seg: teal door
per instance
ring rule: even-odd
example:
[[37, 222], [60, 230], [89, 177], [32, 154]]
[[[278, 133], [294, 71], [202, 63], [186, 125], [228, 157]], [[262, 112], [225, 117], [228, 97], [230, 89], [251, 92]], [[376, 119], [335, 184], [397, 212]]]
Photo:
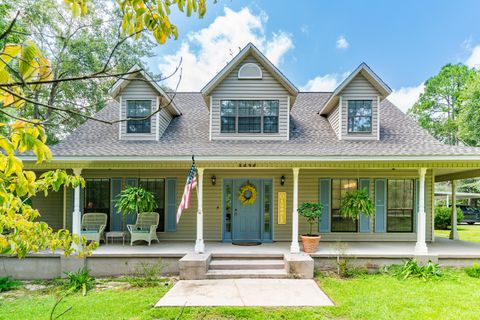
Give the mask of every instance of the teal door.
[[[234, 186], [233, 190], [238, 190], [247, 183], [255, 187], [256, 191], [256, 198], [253, 204], [245, 204], [239, 199], [238, 195], [234, 197], [233, 216], [233, 232], [232, 237], [234, 241], [262, 241], [262, 235], [261, 229], [262, 225], [262, 184], [260, 179], [234, 179]], [[252, 195], [247, 192], [245, 194], [247, 198]]]

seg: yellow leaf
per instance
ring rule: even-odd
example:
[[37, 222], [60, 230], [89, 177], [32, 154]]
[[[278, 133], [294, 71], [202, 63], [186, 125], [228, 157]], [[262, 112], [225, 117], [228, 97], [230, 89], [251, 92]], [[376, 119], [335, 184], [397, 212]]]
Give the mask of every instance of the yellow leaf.
[[3, 70], [6, 64], [8, 64], [11, 59], [19, 54], [21, 50], [21, 45], [15, 44], [6, 44], [4, 49], [2, 53], [0, 55], [0, 70]]

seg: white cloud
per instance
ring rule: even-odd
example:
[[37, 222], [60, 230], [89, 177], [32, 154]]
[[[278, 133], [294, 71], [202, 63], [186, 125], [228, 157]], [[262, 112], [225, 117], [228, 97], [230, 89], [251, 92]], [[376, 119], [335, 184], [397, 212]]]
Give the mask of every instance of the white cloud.
[[349, 43], [348, 42], [344, 36], [339, 36], [336, 42], [336, 48], [339, 49], [347, 49], [349, 47]]
[[300, 27], [300, 31], [305, 34], [308, 35], [309, 33], [309, 29], [308, 25], [304, 24]]
[[308, 81], [304, 86], [300, 88], [303, 92], [304, 91], [330, 92], [333, 91], [338, 85], [338, 81], [336, 75], [332, 74], [328, 74], [323, 76], [318, 76]]
[[420, 94], [424, 92], [424, 85], [423, 83], [415, 87], [403, 87], [397, 90], [393, 90], [393, 92], [389, 95], [388, 100], [389, 100], [398, 107], [404, 112], [411, 108], [419, 98]]
[[[163, 56], [159, 64], [160, 71], [166, 75], [171, 74], [182, 58], [182, 79], [178, 89], [184, 91], [198, 91], [238, 53], [239, 49], [244, 47], [248, 42], [252, 42], [259, 50], [263, 52], [272, 63], [278, 66], [282, 61], [285, 54], [294, 47], [291, 34], [281, 31], [274, 32], [269, 38], [265, 33], [265, 26], [268, 19], [265, 13], [254, 15], [248, 8], [244, 8], [239, 11], [234, 11], [226, 7], [222, 16], [218, 16], [210, 25], [196, 32], [190, 32], [178, 51], [174, 54]], [[165, 84], [174, 88], [179, 78], [175, 76], [165, 80]]]
[[478, 45], [472, 48], [471, 51], [471, 53], [469, 57], [466, 59], [465, 63], [468, 67], [480, 69], [480, 45]]

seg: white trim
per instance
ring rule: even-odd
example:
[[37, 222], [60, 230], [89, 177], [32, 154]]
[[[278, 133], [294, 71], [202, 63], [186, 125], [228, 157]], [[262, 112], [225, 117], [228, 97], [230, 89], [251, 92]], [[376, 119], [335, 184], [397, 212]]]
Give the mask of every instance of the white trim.
[[299, 215], [297, 210], [298, 208], [298, 196], [299, 174], [299, 168], [292, 168], [293, 172], [293, 190], [292, 213], [292, 238], [290, 250], [291, 253], [299, 253], [300, 251], [298, 239], [299, 227]]
[[377, 140], [380, 140], [380, 105], [381, 101], [380, 100], [380, 96], [377, 96]]
[[[235, 155], [227, 156], [223, 155], [217, 156], [206, 156], [196, 155], [195, 158], [200, 161], [234, 161], [241, 160], [243, 161], [247, 159], [253, 161], [342, 161], [346, 162], [365, 161], [456, 161], [480, 161], [480, 155], [450, 155], [428, 156], [419, 156], [415, 155], [407, 156], [384, 156], [380, 155], [376, 156], [335, 156], [323, 155], [313, 156], [315, 155], [295, 156], [245, 155]], [[124, 161], [191, 161], [191, 155], [155, 156], [124, 156], [120, 155], [114, 156], [54, 156], [50, 163], [65, 161], [107, 161], [111, 162]], [[36, 156], [17, 156], [23, 161], [37, 161]]]
[[195, 253], [204, 253], [205, 247], [203, 236], [203, 178], [204, 168], [197, 168], [198, 181], [197, 184], [197, 221], [196, 234], [197, 234], [195, 246]]
[[[287, 141], [290, 140], [290, 105], [291, 101], [290, 100], [290, 96], [287, 96]], [[279, 106], [279, 113], [280, 111], [280, 104]], [[279, 124], [280, 122], [280, 115], [279, 117]], [[280, 131], [280, 127], [279, 125], [279, 129]]]
[[[159, 123], [159, 116], [160, 112], [158, 111], [155, 115], [155, 119], [156, 123], [155, 126], [156, 130], [155, 135], [156, 135], [156, 139], [158, 142], [160, 137], [159, 132], [159, 128], [160, 130]], [[157, 111], [160, 107], [160, 98], [158, 95], [156, 98], [156, 109]]]
[[418, 191], [419, 198], [418, 202], [417, 225], [417, 241], [414, 250], [415, 255], [424, 255], [428, 254], [428, 249], [426, 243], [426, 214], [425, 183], [425, 179], [427, 168], [419, 168], [419, 193]]
[[213, 98], [211, 95], [209, 98], [209, 132], [209, 141], [213, 140], [212, 139], [212, 129], [213, 113], [213, 109], [212, 111], [213, 105]]
[[[261, 69], [258, 65], [258, 64], [249, 62], [251, 63], [246, 63], [241, 66], [238, 71], [237, 76], [238, 79], [261, 79], [263, 78], [263, 74]], [[246, 67], [251, 67], [249, 66], [253, 66], [257, 69], [258, 75], [254, 76], [241, 76], [241, 74], [242, 70]]]
[[[343, 125], [342, 119], [343, 109], [343, 96], [340, 96], [339, 99], [339, 106], [338, 104], [339, 112], [339, 140], [342, 140], [344, 126]], [[347, 122], [347, 126], [348, 128], [348, 124]], [[347, 111], [348, 113], [348, 110]], [[348, 129], [347, 130], [348, 132]]]

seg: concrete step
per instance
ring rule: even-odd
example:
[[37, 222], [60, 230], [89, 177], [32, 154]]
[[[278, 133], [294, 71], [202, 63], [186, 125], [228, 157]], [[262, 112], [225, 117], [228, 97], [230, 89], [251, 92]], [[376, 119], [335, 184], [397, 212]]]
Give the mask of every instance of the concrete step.
[[218, 252], [212, 254], [212, 259], [266, 259], [282, 259], [283, 261], [284, 255], [283, 253], [231, 253], [233, 252], [225, 253], [218, 253]]
[[239, 269], [241, 270], [208, 270], [206, 274], [207, 279], [229, 279], [250, 278], [261, 279], [259, 278], [268, 279], [281, 279], [288, 278], [288, 273], [283, 269], [272, 269], [250, 270], [252, 269], [245, 270]]
[[254, 270], [263, 269], [285, 269], [285, 264], [283, 259], [214, 259], [210, 262], [209, 269], [212, 270], [242, 270], [250, 269], [248, 270], [256, 269]]

